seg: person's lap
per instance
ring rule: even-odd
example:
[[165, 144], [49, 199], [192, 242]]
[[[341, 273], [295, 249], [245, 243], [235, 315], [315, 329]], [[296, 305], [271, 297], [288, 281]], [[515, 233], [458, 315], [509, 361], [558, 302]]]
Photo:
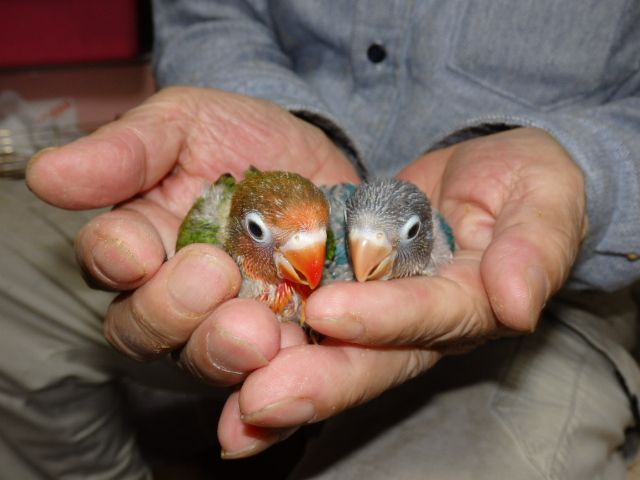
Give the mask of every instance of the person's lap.
[[[76, 212], [57, 209], [38, 200], [21, 181], [4, 179], [0, 183], [0, 223], [3, 227], [0, 239], [0, 440], [0, 478], [64, 478], [109, 479], [144, 478], [151, 475], [135, 444], [135, 433], [127, 415], [119, 380], [125, 377], [148, 387], [209, 395], [213, 389], [189, 377], [167, 358], [148, 364], [140, 364], [121, 355], [108, 345], [102, 334], [102, 323], [106, 310], [114, 295], [88, 288], [78, 273], [72, 245], [78, 230], [98, 212]], [[227, 394], [220, 389], [220, 398]]]

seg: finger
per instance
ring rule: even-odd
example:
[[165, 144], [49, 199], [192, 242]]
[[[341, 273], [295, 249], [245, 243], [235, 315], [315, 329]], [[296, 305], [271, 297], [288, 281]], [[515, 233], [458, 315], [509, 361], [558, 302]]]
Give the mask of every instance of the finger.
[[238, 401], [240, 393], [236, 391], [228, 399], [223, 409], [218, 426], [218, 438], [222, 447], [222, 459], [235, 459], [248, 457], [261, 452], [276, 443], [286, 439], [296, 431], [299, 427], [271, 428], [266, 428], [255, 426], [242, 422]]
[[73, 209], [84, 209], [101, 207], [115, 204], [131, 197], [153, 186], [172, 169], [182, 147], [185, 134], [180, 116], [181, 108], [161, 109], [166, 94], [161, 92], [144, 104], [130, 111], [120, 119], [102, 127], [92, 134], [63, 147], [43, 151], [31, 160], [27, 173], [27, 183], [32, 190], [44, 200], [62, 208]]
[[197, 327], [177, 356], [178, 362], [182, 367], [204, 382], [220, 386], [228, 386], [240, 383], [248, 373], [266, 365], [279, 351], [281, 343], [280, 325], [275, 315], [265, 304], [251, 299], [232, 299], [218, 306], [209, 317]]
[[[386, 282], [348, 283], [331, 284], [321, 288], [310, 297], [306, 305], [307, 322], [312, 328], [325, 335], [346, 341], [369, 345], [385, 345], [404, 344], [440, 347], [456, 343], [460, 346], [476, 344], [508, 329], [520, 332], [534, 331], [542, 310], [549, 299], [565, 282], [578, 250], [579, 241], [572, 232], [573, 228], [552, 227], [537, 220], [523, 222], [518, 212], [514, 211], [497, 230], [497, 235], [484, 253], [462, 250], [455, 253], [453, 264], [446, 267], [436, 276], [399, 279]], [[567, 225], [567, 223], [552, 221], [553, 225]]]
[[[481, 266], [481, 275], [495, 315], [504, 326], [523, 332], [534, 331], [542, 309], [551, 296], [557, 292], [566, 281], [587, 231], [586, 203], [583, 174], [561, 148], [553, 143], [535, 163], [525, 162], [512, 173], [512, 177], [500, 181], [510, 183], [508, 190], [495, 184], [496, 180], [492, 169], [501, 169], [508, 160], [493, 161], [483, 169], [490, 174], [483, 182], [480, 172], [468, 172], [478, 178], [481, 185], [471, 189], [474, 193], [469, 194], [471, 184], [468, 177], [461, 175], [449, 184], [447, 193], [458, 200], [449, 202], [450, 211], [457, 212], [449, 217], [461, 245], [474, 245], [479, 249], [486, 245]], [[488, 187], [493, 192], [503, 190], [502, 194], [484, 193]], [[515, 132], [521, 135], [528, 132]]]
[[280, 349], [296, 345], [303, 345], [309, 343], [309, 334], [296, 323], [290, 321], [280, 322], [281, 338], [281, 342]]
[[117, 349], [126, 355], [142, 361], [155, 359], [184, 344], [199, 324], [210, 315], [215, 307], [237, 294], [241, 281], [240, 273], [234, 261], [223, 251], [213, 246], [204, 244], [195, 244], [186, 247], [164, 264], [149, 281], [132, 293], [121, 294], [112, 304], [107, 313], [104, 328], [106, 338]]
[[456, 253], [453, 264], [444, 268], [436, 277], [420, 277], [362, 284], [332, 284], [320, 289], [309, 298], [306, 309], [309, 325], [320, 333], [347, 341], [372, 345], [407, 344], [441, 345], [457, 341], [481, 340], [502, 326], [522, 333], [535, 330], [542, 310], [549, 299], [565, 282], [578, 252], [584, 229], [579, 216], [552, 207], [547, 198], [534, 200], [528, 198], [503, 212], [495, 227], [493, 240], [484, 253], [462, 250]]
[[514, 330], [528, 332], [535, 330], [542, 310], [548, 301], [562, 286], [568, 278], [571, 266], [575, 262], [582, 239], [583, 226], [579, 220], [569, 218], [550, 206], [546, 206], [541, 202], [537, 202], [537, 208], [532, 212], [528, 206], [518, 207], [508, 215], [502, 217], [496, 227], [496, 237], [485, 252], [481, 267], [481, 274], [493, 311], [501, 323]]
[[330, 346], [318, 345], [297, 346], [281, 350], [269, 365], [255, 372], [247, 378], [240, 393], [239, 404], [243, 422], [256, 426], [281, 428], [296, 426], [325, 419], [353, 406], [366, 402], [384, 391], [417, 375], [430, 367], [440, 358], [440, 354], [426, 349], [398, 348], [369, 348], [353, 345], [336, 343]]
[[[174, 255], [178, 228], [193, 202], [193, 194], [179, 195], [169, 201], [153, 198], [159, 196], [149, 193], [145, 199], [139, 196], [98, 217], [86, 224], [80, 232], [75, 243], [77, 260], [87, 283], [95, 287], [123, 291], [134, 289], [144, 284], [157, 270], [168, 256]], [[199, 191], [202, 187], [202, 182], [196, 180], [193, 188], [186, 191]]]
[[453, 263], [442, 270], [438, 276], [402, 278], [389, 281], [355, 282], [342, 282], [327, 285], [314, 292], [307, 302], [306, 311], [308, 324], [322, 334], [345, 341], [367, 345], [420, 345], [432, 347], [469, 342], [477, 343], [495, 333], [497, 323], [484, 290], [479, 273], [480, 253], [458, 252]]
[[204, 88], [186, 87], [171, 87], [161, 91], [120, 119], [101, 128], [91, 135], [63, 147], [41, 152], [32, 159], [27, 170], [27, 181], [31, 189], [44, 200], [62, 208], [75, 209], [95, 208], [119, 203], [149, 189], [170, 173], [178, 163], [182, 167], [170, 181], [181, 183], [185, 177], [204, 179], [211, 182], [227, 171], [240, 177], [250, 165], [267, 170], [278, 169], [296, 171], [319, 183], [332, 183], [358, 180], [355, 169], [346, 156], [320, 129], [300, 119], [273, 103], [241, 95]]
[[94, 287], [123, 291], [135, 289], [151, 278], [162, 265], [166, 257], [165, 243], [156, 229], [142, 216], [131, 210], [115, 210], [97, 217], [85, 225], [79, 233], [75, 243], [76, 255], [80, 269], [87, 283]]

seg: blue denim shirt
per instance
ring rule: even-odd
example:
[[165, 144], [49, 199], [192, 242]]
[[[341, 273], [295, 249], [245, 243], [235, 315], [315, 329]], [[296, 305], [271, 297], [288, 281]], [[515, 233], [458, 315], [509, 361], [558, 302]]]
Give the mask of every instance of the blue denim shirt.
[[456, 142], [505, 126], [533, 126], [546, 130], [563, 145], [586, 175], [590, 230], [569, 282], [573, 287], [611, 289], [621, 287], [640, 277], [640, 201], [640, 2], [629, 0], [538, 0], [529, 3], [510, 0], [445, 0], [439, 1], [381, 0], [154, 0], [156, 31], [155, 68], [160, 85], [192, 85], [213, 87], [268, 99], [323, 127], [340, 145], [363, 162], [371, 176], [392, 175], [431, 148]]

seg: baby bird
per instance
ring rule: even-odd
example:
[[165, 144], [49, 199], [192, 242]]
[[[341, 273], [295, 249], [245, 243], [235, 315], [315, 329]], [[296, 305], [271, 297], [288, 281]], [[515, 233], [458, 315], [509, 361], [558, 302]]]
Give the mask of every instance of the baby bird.
[[348, 239], [347, 245], [355, 276], [358, 281], [363, 282], [370, 280], [385, 280], [416, 275], [433, 275], [443, 266], [451, 262], [455, 244], [451, 228], [432, 206], [427, 196], [413, 183], [395, 178], [384, 178], [360, 185], [346, 203], [346, 227]]
[[304, 304], [311, 292], [322, 280], [329, 223], [329, 203], [323, 192], [309, 180], [295, 173], [276, 171], [261, 172], [252, 167], [240, 184], [229, 174], [221, 176], [215, 184], [205, 188], [201, 197], [197, 200], [180, 227], [176, 250], [192, 243], [209, 243], [223, 248], [236, 262], [241, 271], [243, 280], [239, 296], [258, 299], [268, 305], [278, 316], [281, 321], [288, 320], [304, 323]]

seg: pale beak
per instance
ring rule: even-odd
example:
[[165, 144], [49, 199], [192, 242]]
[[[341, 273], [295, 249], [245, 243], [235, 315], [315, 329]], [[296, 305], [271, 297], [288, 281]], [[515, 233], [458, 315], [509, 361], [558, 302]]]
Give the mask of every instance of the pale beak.
[[355, 230], [350, 233], [349, 245], [350, 247], [351, 258], [356, 278], [359, 282], [365, 282], [369, 280], [383, 279], [387, 279], [392, 270], [393, 260], [395, 256], [393, 248], [386, 234], [382, 232], [375, 232]]
[[278, 250], [274, 254], [274, 259], [280, 276], [293, 282], [306, 285], [313, 289], [321, 282], [326, 252], [326, 231], [322, 229], [314, 232], [299, 232], [294, 235]]

